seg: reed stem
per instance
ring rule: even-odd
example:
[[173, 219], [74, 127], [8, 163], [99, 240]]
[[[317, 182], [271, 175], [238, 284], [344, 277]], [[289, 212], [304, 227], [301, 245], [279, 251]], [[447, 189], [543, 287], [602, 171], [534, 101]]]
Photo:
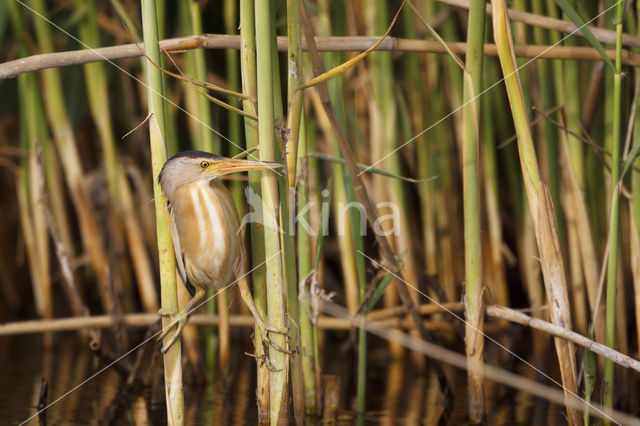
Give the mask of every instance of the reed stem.
[[[100, 233], [95, 211], [91, 203], [84, 173], [77, 147], [73, 129], [70, 121], [64, 99], [62, 83], [58, 69], [48, 69], [43, 72], [43, 91], [47, 116], [53, 133], [58, 153], [62, 161], [66, 180], [77, 215], [83, 243], [89, 255], [92, 267], [96, 273], [102, 305], [105, 312], [110, 312], [113, 306], [109, 290], [109, 283], [108, 260], [104, 248], [103, 239]], [[34, 16], [34, 25], [39, 48], [42, 53], [54, 52], [53, 38], [48, 29], [48, 24], [42, 17], [47, 15], [44, 0], [32, 0], [31, 5], [40, 16]]]
[[[537, 158], [527, 117], [525, 104], [517, 72], [511, 33], [504, 0], [492, 0], [494, 41], [498, 44], [499, 55], [510, 105], [518, 139], [518, 147], [527, 198], [535, 232], [549, 305], [552, 323], [571, 329], [571, 323], [564, 267], [558, 240], [557, 226], [548, 190], [541, 180]], [[581, 419], [577, 411], [568, 405], [574, 401], [577, 394], [576, 369], [573, 345], [556, 338], [556, 347], [565, 394], [569, 424], [580, 424]]]
[[[255, 5], [256, 49], [257, 67], [260, 71], [257, 75], [258, 129], [260, 152], [260, 158], [264, 161], [276, 161], [274, 90], [273, 85], [273, 62], [272, 45], [276, 29], [272, 27], [271, 10], [268, 2], [258, 1]], [[283, 275], [282, 253], [277, 219], [280, 217], [278, 209], [279, 204], [278, 181], [274, 174], [264, 173], [261, 180], [266, 268], [266, 289], [268, 313], [268, 326], [273, 329], [286, 330], [287, 325], [285, 301], [285, 286]], [[268, 357], [273, 369], [269, 374], [269, 401], [270, 423], [275, 425], [287, 418], [288, 356], [271, 344]], [[286, 347], [285, 335], [272, 332], [269, 337], [276, 346]]]
[[[464, 122], [464, 136], [462, 148], [463, 192], [465, 267], [465, 314], [467, 321], [465, 336], [466, 353], [470, 364], [481, 365], [483, 360], [484, 339], [481, 332], [483, 327], [482, 274], [482, 257], [479, 178], [478, 174], [480, 133], [480, 102], [475, 99], [482, 90], [482, 71], [485, 18], [485, 0], [473, 0], [469, 12], [467, 38], [466, 69], [463, 76], [464, 98], [463, 118]], [[468, 369], [469, 417], [471, 423], [481, 423], [484, 417], [483, 373], [475, 368]]]
[[[171, 234], [170, 218], [165, 197], [162, 192], [158, 179], [159, 174], [167, 158], [165, 140], [165, 119], [162, 72], [148, 61], [144, 61], [150, 119], [150, 147], [156, 218], [157, 240], [159, 256], [161, 293], [161, 307], [164, 312], [175, 314], [178, 310], [178, 304], [174, 252]], [[179, 337], [172, 346], [163, 355], [164, 367], [165, 391], [168, 424], [172, 426], [180, 426], [184, 424], [184, 399], [182, 387], [181, 341]], [[155, 64], [161, 63], [158, 45], [158, 20], [155, 1], [142, 0], [142, 18], [145, 53]], [[163, 317], [163, 329], [172, 322], [171, 318]], [[165, 345], [173, 337], [170, 332], [164, 340]]]
[[[621, 106], [621, 96], [622, 64], [621, 60], [623, 23], [625, 0], [618, 2], [616, 17], [616, 32], [617, 36], [616, 49], [616, 59], [615, 63], [616, 71], [613, 75], [613, 111], [611, 135], [612, 135], [610, 189], [611, 194], [609, 224], [609, 235], [608, 240], [609, 254], [607, 266], [606, 301], [606, 343], [608, 347], [614, 348], [616, 327], [616, 292], [619, 256], [619, 238], [620, 226], [619, 222], [620, 168], [620, 152]], [[614, 364], [609, 360], [605, 360], [604, 368], [603, 401], [605, 408], [609, 410], [613, 409], [614, 381]]]

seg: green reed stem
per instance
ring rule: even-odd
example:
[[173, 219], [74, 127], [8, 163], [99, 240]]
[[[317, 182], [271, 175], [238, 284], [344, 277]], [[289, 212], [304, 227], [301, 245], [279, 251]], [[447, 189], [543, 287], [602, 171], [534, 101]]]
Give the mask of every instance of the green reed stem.
[[[620, 140], [621, 118], [622, 43], [623, 21], [625, 1], [618, 2], [616, 17], [616, 59], [615, 63], [616, 71], [613, 76], [613, 120], [611, 132], [612, 137], [611, 176], [611, 199], [609, 225], [609, 236], [608, 240], [609, 254], [607, 269], [606, 300], [606, 345], [613, 348], [615, 343], [616, 313], [616, 291], [619, 255], [619, 234], [620, 230], [619, 217], [619, 202], [620, 184], [619, 180], [620, 170]], [[611, 360], [605, 359], [604, 370], [603, 401], [605, 408], [613, 409], [614, 383], [614, 366]]]
[[[229, 49], [225, 50], [227, 88], [238, 93], [241, 85], [240, 79], [239, 58], [239, 51], [235, 49]], [[228, 153], [230, 157], [234, 156], [242, 150], [237, 146], [242, 146], [242, 122], [241, 117], [234, 113], [230, 112], [226, 112], [229, 129], [228, 131], [229, 139], [233, 141], [235, 145], [230, 144]], [[224, 0], [223, 8], [224, 24], [225, 34], [237, 34], [238, 12], [238, 4], [237, 0]], [[243, 215], [245, 203], [244, 200], [244, 186], [242, 182], [234, 181], [231, 184], [231, 192], [239, 212]], [[230, 97], [228, 102], [232, 107], [240, 108], [240, 100], [234, 97]]]
[[[483, 359], [484, 338], [479, 331], [483, 329], [482, 298], [482, 260], [481, 237], [479, 180], [478, 172], [479, 166], [480, 108], [481, 102], [475, 99], [476, 95], [482, 91], [482, 72], [485, 19], [485, 0], [473, 0], [469, 12], [465, 72], [463, 78], [463, 94], [465, 106], [463, 110], [464, 134], [462, 153], [463, 181], [463, 193], [465, 265], [465, 314], [468, 322], [465, 335], [466, 352], [469, 362], [476, 362], [479, 366]], [[481, 371], [469, 369], [468, 374], [468, 390], [469, 418], [472, 423], [482, 422], [484, 417], [484, 403], [483, 388], [484, 382]]]
[[[286, 228], [283, 237], [283, 247], [285, 251], [285, 274], [287, 285], [287, 306], [289, 321], [290, 346], [294, 349], [291, 366], [293, 401], [295, 418], [302, 423], [305, 412], [305, 395], [304, 376], [300, 345], [302, 331], [300, 324], [301, 313], [298, 301], [298, 275], [296, 271], [296, 254], [294, 237], [296, 229], [293, 219], [296, 215], [296, 206], [295, 197], [297, 192], [295, 187], [297, 172], [297, 155], [299, 140], [305, 136], [300, 126], [303, 115], [303, 93], [298, 89], [302, 81], [302, 49], [300, 9], [300, 0], [287, 0], [287, 37], [288, 41], [287, 66], [288, 93], [287, 98], [287, 126], [289, 133], [286, 144], [287, 152], [287, 177], [281, 180], [281, 198], [286, 201], [282, 204], [282, 221]], [[291, 156], [294, 161], [288, 161]], [[307, 332], [312, 331], [308, 327]]]
[[[98, 285], [104, 311], [109, 313], [112, 308], [111, 297], [109, 291], [108, 261], [104, 248], [94, 208], [90, 202], [89, 194], [77, 147], [73, 129], [67, 111], [64, 99], [62, 82], [59, 70], [53, 68], [42, 71], [43, 79], [43, 92], [48, 120], [52, 130], [58, 153], [62, 161], [67, 185], [77, 214], [82, 239], [89, 255], [92, 267], [96, 273]], [[41, 17], [47, 15], [44, 0], [32, 0], [31, 7], [42, 16], [34, 16], [33, 22], [39, 49], [43, 53], [54, 52], [53, 37], [49, 30], [50, 24]]]
[[[267, 161], [276, 161], [275, 117], [272, 44], [275, 36], [275, 30], [272, 26], [271, 11], [268, 2], [258, 1], [255, 6], [256, 46], [258, 75], [257, 73], [258, 127], [260, 158]], [[280, 237], [278, 229], [279, 207], [278, 180], [274, 173], [264, 173], [261, 180], [266, 268], [266, 278], [268, 317], [268, 324], [270, 328], [285, 330], [287, 326], [285, 299], [285, 285], [283, 277], [283, 264], [281, 254]], [[269, 372], [270, 423], [275, 425], [287, 418], [286, 410], [287, 386], [288, 356], [273, 345], [269, 348], [269, 358], [274, 370]], [[274, 344], [286, 348], [285, 335], [274, 333], [269, 336]]]
[[[209, 152], [220, 153], [220, 144], [219, 137], [211, 130], [212, 124], [212, 116], [211, 105], [208, 99], [196, 92], [197, 102], [196, 116], [202, 121], [196, 125], [200, 131], [200, 139], [196, 139], [199, 143], [194, 148]], [[192, 51], [193, 55], [193, 77], [200, 81], [207, 81], [207, 76], [204, 49], [196, 49]], [[192, 34], [197, 35], [202, 34], [202, 20], [200, 7], [201, 3], [199, 1], [189, 0], [189, 8], [191, 20], [191, 26]], [[195, 91], [194, 87], [187, 90]], [[238, 120], [237, 115], [232, 114]], [[237, 139], [231, 139], [237, 143]]]
[[[243, 93], [249, 97], [243, 101], [243, 110], [257, 116], [257, 80], [255, 26], [254, 4], [253, 0], [241, 0], [240, 5], [241, 48], [240, 56]], [[266, 316], [267, 310], [265, 254], [265, 244], [264, 229], [262, 225], [262, 211], [253, 211], [261, 220], [250, 223], [251, 243], [251, 254], [253, 270], [252, 276], [255, 306], [262, 316]], [[260, 361], [265, 356], [261, 333], [255, 333], [255, 351], [257, 359], [257, 386], [258, 424], [269, 424], [269, 372], [264, 362]], [[255, 121], [245, 117], [244, 124], [247, 149], [258, 148], [258, 125]], [[248, 172], [250, 194], [254, 194], [259, 197], [262, 193], [261, 184], [261, 174], [257, 172]], [[256, 198], [256, 202], [260, 202], [260, 198]]]
[[[576, 60], [564, 60], [564, 97], [566, 108], [567, 121], [568, 139], [570, 159], [580, 187], [584, 189], [585, 182], [584, 169], [584, 150], [581, 141], [570, 133], [581, 135], [581, 108], [580, 71], [579, 62]], [[564, 44], [568, 46], [577, 46], [578, 42], [575, 37], [569, 37]], [[569, 0], [574, 8], [577, 2]], [[565, 19], [569, 18], [564, 13]]]
[[[533, 221], [545, 286], [550, 307], [549, 311], [552, 322], [565, 327], [571, 327], [571, 320], [562, 255], [557, 238], [557, 225], [550, 198], [541, 177], [521, 86], [516, 69], [514, 50], [505, 0], [492, 0], [493, 17], [493, 33], [501, 64], [515, 128], [517, 133], [521, 167], [531, 216]], [[574, 399], [577, 391], [575, 357], [573, 345], [560, 339], [555, 340], [566, 399]], [[566, 408], [570, 425], [579, 424], [581, 420], [576, 409]]]
[[298, 255], [298, 279], [300, 291], [299, 301], [300, 350], [303, 374], [304, 398], [305, 415], [313, 416], [317, 413], [316, 400], [316, 377], [313, 344], [313, 326], [310, 316], [312, 315], [310, 275], [312, 270], [313, 255], [312, 251], [313, 243], [311, 233], [313, 229], [306, 228], [306, 224], [310, 224], [310, 210], [306, 209], [310, 200], [309, 195], [309, 167], [310, 159], [305, 156], [307, 152], [307, 143], [305, 119], [301, 118], [300, 135], [298, 143], [298, 175], [296, 188], [297, 198], [297, 204], [301, 213], [297, 225]]
[[[634, 222], [635, 228], [637, 232], [637, 238], [640, 238], [640, 173], [631, 173], [631, 191], [633, 195], [631, 202], [631, 218]], [[636, 292], [635, 302], [637, 335], [640, 337], [640, 298], [636, 297], [640, 293], [639, 282], [635, 281], [634, 291]], [[640, 146], [640, 113], [636, 112], [634, 120], [633, 149]], [[640, 69], [635, 68], [636, 85], [640, 84]], [[640, 3], [636, 2], [636, 15], [639, 21], [640, 21]], [[634, 161], [634, 167], [640, 167], [640, 157]], [[640, 22], [637, 22], [636, 25], [636, 34], [640, 34]], [[636, 103], [637, 111], [640, 110], [640, 98]]]
[[[147, 252], [134, 206], [133, 198], [117, 152], [112, 121], [107, 78], [103, 63], [97, 62], [83, 65], [88, 98], [91, 114], [96, 126], [100, 140], [110, 196], [113, 201], [113, 213], [118, 221], [122, 221], [125, 227], [124, 233], [126, 237], [136, 275], [139, 292], [143, 307], [146, 312], [154, 312], [158, 310], [158, 298], [151, 263]], [[76, 9], [87, 8], [84, 18], [80, 23], [79, 34], [81, 39], [88, 47], [100, 47], [100, 37], [97, 24], [95, 4], [94, 0], [83, 2], [76, 0]]]
[[[158, 181], [160, 171], [167, 158], [165, 140], [165, 119], [162, 72], [148, 61], [144, 61], [149, 111], [151, 115], [150, 122], [150, 144], [156, 218], [157, 239], [159, 256], [161, 289], [161, 306], [163, 311], [176, 314], [178, 307], [175, 261], [171, 232], [169, 211]], [[180, 426], [184, 424], [184, 399], [182, 387], [181, 342], [179, 338], [163, 356], [164, 364], [165, 389], [168, 423], [173, 426]], [[158, 46], [158, 23], [155, 1], [142, 0], [142, 13], [143, 35], [146, 55], [156, 64], [160, 63], [160, 54]], [[163, 328], [167, 327], [172, 321], [166, 316], [163, 320]], [[165, 345], [172, 336], [169, 334], [165, 339]]]
[[[49, 150], [49, 141], [35, 73], [19, 74], [18, 80], [20, 139], [20, 145], [26, 154], [21, 159], [17, 178], [18, 182], [17, 186], [20, 223], [26, 251], [36, 311], [43, 318], [51, 318], [53, 314], [53, 305], [50, 273], [49, 240], [43, 209], [40, 204], [40, 196], [38, 186], [38, 176], [35, 167], [37, 159], [36, 143], [42, 147], [43, 151]], [[29, 56], [29, 50], [25, 41], [24, 24], [19, 12], [16, 3], [8, 3], [9, 9], [14, 30], [20, 41], [18, 48], [20, 57]], [[46, 169], [53, 165], [42, 164]]]

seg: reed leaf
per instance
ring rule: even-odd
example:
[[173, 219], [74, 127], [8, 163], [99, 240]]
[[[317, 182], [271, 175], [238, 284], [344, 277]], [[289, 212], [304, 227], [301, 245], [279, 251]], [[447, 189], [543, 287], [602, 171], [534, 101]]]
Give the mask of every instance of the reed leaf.
[[555, 0], [556, 3], [575, 25], [579, 28], [583, 35], [598, 52], [607, 66], [609, 67], [611, 71], [615, 72], [616, 68], [606, 53], [602, 45], [595, 37], [589, 28], [586, 22], [567, 0]]

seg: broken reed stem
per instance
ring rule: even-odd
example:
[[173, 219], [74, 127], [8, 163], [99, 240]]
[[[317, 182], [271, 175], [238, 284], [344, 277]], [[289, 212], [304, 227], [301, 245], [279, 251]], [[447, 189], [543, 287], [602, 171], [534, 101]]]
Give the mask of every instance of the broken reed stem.
[[[160, 266], [161, 306], [164, 312], [175, 314], [178, 310], [178, 305], [174, 251], [171, 235], [170, 217], [165, 197], [159, 184], [158, 176], [167, 158], [165, 140], [165, 119], [162, 76], [162, 72], [145, 59], [144, 63], [148, 97], [150, 142], [152, 173], [156, 219], [157, 240]], [[184, 422], [184, 399], [182, 386], [181, 341], [179, 337], [175, 342], [163, 355], [167, 421], [170, 426], [182, 426]], [[156, 5], [152, 0], [141, 0], [143, 31], [145, 54], [153, 63], [160, 63], [160, 52], [158, 46], [158, 27]], [[172, 321], [170, 317], [162, 317], [163, 328], [168, 327]], [[172, 337], [170, 332], [162, 343], [167, 344]]]
[[[554, 324], [571, 330], [571, 321], [564, 268], [557, 233], [557, 226], [554, 210], [546, 187], [541, 179], [532, 136], [529, 126], [521, 87], [516, 68], [510, 25], [506, 12], [506, 4], [504, 0], [492, 0], [493, 16], [493, 29], [494, 39], [499, 47], [500, 59], [510, 105], [518, 139], [518, 148], [526, 192], [537, 241], [545, 287], [549, 301], [551, 319]], [[577, 392], [575, 356], [572, 343], [556, 338], [556, 347], [565, 394], [569, 425], [580, 424], [581, 420], [576, 410], [572, 408]]]
[[[104, 47], [88, 50], [77, 50], [33, 55], [0, 64], [0, 80], [14, 77], [25, 72], [76, 65], [92, 62], [116, 60], [144, 56], [143, 44], [127, 44], [118, 46]], [[202, 48], [209, 49], [240, 49], [240, 36], [221, 34], [204, 34], [161, 40], [160, 47], [163, 52], [178, 52]], [[568, 59], [601, 61], [602, 57], [594, 48], [581, 46], [518, 45], [514, 47], [516, 56], [524, 58]], [[430, 40], [417, 40], [386, 37], [375, 50], [388, 51], [449, 54], [439, 42]], [[358, 36], [342, 37], [316, 37], [318, 51], [365, 51], [377, 41], [380, 37]], [[622, 50], [622, 63], [640, 68], [640, 54]], [[467, 49], [465, 42], [447, 42], [447, 46], [453, 53], [464, 54]], [[498, 56], [496, 44], [484, 44], [484, 56]], [[280, 35], [276, 40], [279, 51], [287, 51], [287, 38]], [[611, 60], [615, 60], [616, 54], [615, 49], [604, 49]], [[302, 45], [303, 51], [308, 51], [307, 44], [303, 38]]]

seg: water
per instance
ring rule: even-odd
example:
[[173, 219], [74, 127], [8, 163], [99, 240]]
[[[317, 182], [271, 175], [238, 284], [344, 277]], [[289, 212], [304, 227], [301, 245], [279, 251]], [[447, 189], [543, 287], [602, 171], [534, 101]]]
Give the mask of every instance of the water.
[[[0, 424], [14, 425], [23, 422], [36, 413], [42, 377], [48, 377], [49, 388], [47, 401], [50, 405], [42, 419], [48, 425], [127, 425], [166, 424], [161, 356], [152, 342], [147, 350], [143, 365], [149, 367], [145, 381], [149, 385], [127, 390], [115, 368], [109, 368], [93, 378], [89, 378], [107, 364], [91, 352], [86, 342], [75, 333], [56, 333], [52, 351], [43, 351], [43, 335], [0, 337]], [[377, 342], [376, 349], [370, 351], [367, 382], [368, 396], [364, 424], [407, 425], [434, 424], [466, 424], [466, 388], [464, 372], [446, 368], [447, 374], [454, 384], [452, 409], [446, 422], [441, 416], [445, 403], [434, 376], [418, 374], [410, 362], [391, 362], [383, 342]], [[255, 399], [255, 362], [243, 353], [250, 350], [250, 342], [234, 338], [232, 358], [233, 381], [226, 387], [219, 378], [208, 384], [197, 384], [192, 369], [185, 366], [185, 416], [187, 425], [255, 425], [257, 417]], [[562, 408], [543, 405], [536, 408], [533, 398], [499, 387], [493, 392], [496, 401], [488, 406], [487, 424], [566, 424]], [[356, 423], [355, 356], [340, 351], [336, 342], [328, 341], [324, 362], [324, 373], [337, 375], [340, 380], [340, 408], [335, 419], [330, 424], [347, 425]], [[131, 343], [142, 341], [143, 336], [138, 333], [131, 336]], [[26, 424], [39, 425], [37, 415]], [[130, 360], [135, 361], [135, 353]]]

